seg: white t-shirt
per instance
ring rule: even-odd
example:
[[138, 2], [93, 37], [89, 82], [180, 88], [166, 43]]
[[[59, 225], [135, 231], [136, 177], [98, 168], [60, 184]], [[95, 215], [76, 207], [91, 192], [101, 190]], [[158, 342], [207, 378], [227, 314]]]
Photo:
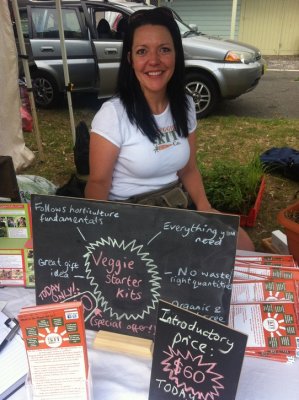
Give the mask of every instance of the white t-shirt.
[[[113, 174], [111, 187], [109, 197], [110, 200], [125, 200], [132, 196], [159, 189], [168, 184], [174, 182], [178, 179], [176, 172], [185, 166], [190, 156], [190, 150], [187, 138], [179, 137], [174, 129], [172, 118], [169, 105], [162, 114], [154, 115], [157, 125], [162, 133], [162, 137], [153, 143], [134, 125], [130, 123], [125, 110], [119, 98], [113, 98], [104, 103], [93, 119], [91, 126], [91, 130], [105, 138], [118, 147], [120, 151]], [[188, 132], [191, 133], [196, 129], [197, 123], [194, 103], [192, 99], [188, 97], [190, 104], [190, 110], [188, 114]]]

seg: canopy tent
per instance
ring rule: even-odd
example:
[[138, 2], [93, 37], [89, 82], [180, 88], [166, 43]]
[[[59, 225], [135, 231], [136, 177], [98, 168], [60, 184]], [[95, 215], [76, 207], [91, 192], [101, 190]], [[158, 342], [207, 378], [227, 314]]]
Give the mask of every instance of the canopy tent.
[[12, 157], [15, 169], [17, 173], [30, 165], [34, 159], [34, 153], [26, 147], [24, 140], [22, 129], [22, 124], [20, 110], [20, 97], [18, 81], [18, 59], [12, 24], [11, 23], [7, 0], [0, 1], [0, 92], [1, 96], [0, 117], [0, 155]]
[[[0, 109], [0, 136], [1, 140], [0, 149], [0, 155], [10, 155], [13, 159], [16, 172], [18, 172], [30, 165], [34, 158], [34, 154], [25, 146], [22, 129], [20, 110], [20, 100], [18, 82], [18, 59], [16, 45], [8, 7], [7, 0], [0, 3], [0, 36], [1, 40], [0, 47], [1, 52], [0, 57], [0, 66], [3, 72], [0, 77], [0, 93], [5, 97], [13, 100], [4, 102]], [[33, 96], [31, 79], [27, 59], [23, 58], [23, 66], [27, 83], [34, 124], [34, 131], [40, 158], [43, 162], [44, 156], [39, 131], [34, 100]], [[71, 88], [69, 79], [62, 18], [60, 0], [55, 0], [58, 17], [59, 29], [62, 52], [63, 67], [66, 87]], [[17, 4], [17, 0], [12, 0], [12, 4], [20, 46], [22, 55], [26, 56], [25, 51], [25, 46], [22, 33], [20, 19]], [[70, 90], [67, 90], [67, 96], [69, 109], [71, 130], [74, 144], [75, 142], [75, 128]]]
[[17, 0], [11, 0], [16, 28], [19, 42], [20, 52], [22, 56], [22, 60], [23, 68], [27, 85], [31, 110], [33, 117], [34, 131], [38, 149], [41, 161], [44, 161], [44, 156], [40, 134], [39, 130], [38, 121], [36, 110], [34, 97], [32, 89], [32, 83], [30, 74], [28, 61], [24, 39], [21, 24], [20, 16], [18, 7]]
[[68, 68], [67, 61], [67, 54], [66, 50], [64, 32], [62, 15], [61, 4], [61, 0], [55, 0], [56, 8], [58, 15], [58, 23], [59, 35], [61, 46], [61, 50], [63, 65], [64, 78], [65, 82], [65, 86], [67, 89], [67, 97], [69, 112], [71, 130], [73, 141], [74, 145], [76, 140], [75, 125], [72, 103], [71, 90], [72, 85], [70, 81]]

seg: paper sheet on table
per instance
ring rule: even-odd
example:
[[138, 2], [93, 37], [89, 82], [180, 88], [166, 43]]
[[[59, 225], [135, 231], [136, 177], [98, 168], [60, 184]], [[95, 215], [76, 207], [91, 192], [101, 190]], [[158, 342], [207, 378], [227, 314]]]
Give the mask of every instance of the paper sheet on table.
[[[4, 399], [11, 393], [24, 383], [27, 375], [28, 369], [27, 359], [25, 347], [22, 338], [17, 334], [2, 350], [0, 353], [0, 400]], [[4, 324], [8, 317], [2, 312], [0, 312], [0, 344], [9, 332], [11, 329]]]

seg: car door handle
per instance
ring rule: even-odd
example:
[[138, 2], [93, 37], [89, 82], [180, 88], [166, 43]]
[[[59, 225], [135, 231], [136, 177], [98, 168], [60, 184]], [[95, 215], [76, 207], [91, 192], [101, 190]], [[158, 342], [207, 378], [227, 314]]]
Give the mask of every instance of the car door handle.
[[118, 53], [117, 48], [105, 48], [104, 50], [104, 54], [107, 55], [113, 55]]
[[50, 46], [42, 46], [41, 49], [42, 52], [54, 52], [54, 48]]

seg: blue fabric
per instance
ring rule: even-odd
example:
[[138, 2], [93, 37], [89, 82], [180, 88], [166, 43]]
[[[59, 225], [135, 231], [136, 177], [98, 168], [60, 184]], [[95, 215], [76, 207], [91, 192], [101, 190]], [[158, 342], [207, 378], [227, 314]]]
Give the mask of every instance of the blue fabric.
[[289, 147], [284, 147], [278, 148], [274, 147], [261, 154], [260, 159], [265, 168], [267, 172], [281, 173], [286, 177], [295, 181], [299, 181], [299, 151]]

